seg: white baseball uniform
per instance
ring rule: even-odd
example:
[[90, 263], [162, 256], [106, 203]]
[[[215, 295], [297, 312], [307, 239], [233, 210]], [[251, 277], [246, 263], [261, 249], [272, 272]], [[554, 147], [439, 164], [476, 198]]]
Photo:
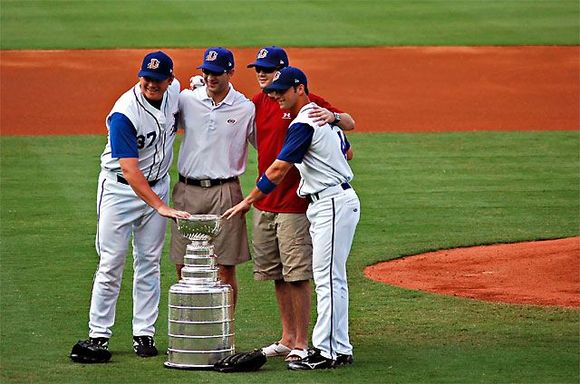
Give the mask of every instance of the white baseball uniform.
[[154, 324], [157, 319], [160, 294], [160, 261], [166, 228], [166, 220], [137, 196], [122, 176], [118, 158], [138, 157], [138, 167], [147, 179], [153, 190], [167, 204], [170, 184], [168, 172], [172, 162], [172, 148], [176, 133], [176, 117], [178, 110], [179, 82], [175, 79], [165, 93], [158, 110], [145, 99], [138, 84], [120, 97], [107, 117], [106, 122], [109, 133], [108, 142], [102, 155], [97, 198], [98, 229], [96, 239], [96, 247], [100, 260], [94, 280], [89, 318], [89, 337], [111, 337], [115, 316], [115, 310], [120, 288], [129, 242], [132, 235], [134, 277], [133, 282], [133, 336], [153, 336], [155, 332]]
[[285, 143], [277, 159], [294, 163], [301, 175], [301, 181], [297, 193], [312, 200], [307, 211], [313, 248], [313, 272], [317, 296], [317, 320], [313, 331], [312, 342], [314, 347], [319, 349], [325, 358], [336, 359], [339, 354], [352, 355], [352, 346], [349, 341], [348, 328], [348, 290], [346, 268], [346, 263], [351, 247], [356, 227], [360, 217], [360, 201], [349, 183], [354, 176], [346, 159], [346, 152], [350, 146], [343, 133], [338, 127], [327, 124], [320, 126], [308, 117], [308, 111], [317, 105], [311, 102], [302, 108], [290, 125]]

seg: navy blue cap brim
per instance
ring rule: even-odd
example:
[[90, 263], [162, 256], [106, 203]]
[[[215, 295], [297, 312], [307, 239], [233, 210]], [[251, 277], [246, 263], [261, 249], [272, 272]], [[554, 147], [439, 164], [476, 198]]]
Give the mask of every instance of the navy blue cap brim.
[[222, 67], [206, 63], [203, 64], [197, 67], [197, 69], [204, 69], [213, 72], [220, 73], [224, 73], [228, 71]]
[[271, 84], [263, 89], [264, 92], [266, 93], [270, 93], [275, 91], [282, 92], [280, 91], [285, 91], [292, 87], [292, 85], [280, 84], [271, 83]]
[[258, 67], [269, 68], [277, 68], [278, 66], [267, 61], [263, 61], [257, 60], [256, 61], [247, 65], [247, 68], [250, 68], [258, 66]]
[[155, 80], [162, 81], [167, 79], [171, 76], [164, 75], [156, 72], [152, 72], [144, 70], [140, 70], [138, 74], [138, 77], [146, 77], [151, 78]]

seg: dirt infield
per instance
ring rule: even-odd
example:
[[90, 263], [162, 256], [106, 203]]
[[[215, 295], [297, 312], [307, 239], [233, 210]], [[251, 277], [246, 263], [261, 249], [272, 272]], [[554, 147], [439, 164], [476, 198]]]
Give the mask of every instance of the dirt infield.
[[[353, 115], [359, 132], [437, 132], [460, 131], [577, 130], [579, 125], [579, 47], [385, 47], [381, 48], [342, 48], [288, 49], [292, 65], [305, 69], [309, 79], [309, 88]], [[137, 81], [136, 75], [141, 59], [149, 50], [78, 50], [74, 51], [0, 51], [0, 135], [106, 134], [104, 119], [117, 97]], [[369, 267], [365, 272], [372, 279], [409, 288], [505, 302], [579, 307], [578, 238], [566, 240], [494, 246], [436, 252]], [[253, 60], [256, 49], [234, 49], [237, 67], [233, 82], [237, 89], [249, 96], [257, 92], [254, 72], [244, 66]], [[167, 49], [175, 63], [175, 73], [184, 88], [200, 61], [203, 49]]]
[[[288, 49], [292, 64], [305, 69], [309, 78], [309, 88], [352, 114], [357, 122], [357, 130], [367, 132], [425, 132], [499, 130], [574, 130], [578, 128], [578, 47], [401, 47]], [[148, 50], [90, 50], [58, 51], [1, 51], [0, 64], [1, 110], [0, 135], [72, 134], [105, 133], [104, 118], [119, 95], [137, 81], [136, 75], [141, 59]], [[234, 49], [237, 69], [233, 81], [236, 88], [248, 96], [258, 91], [253, 71], [245, 66], [253, 60], [257, 49], [247, 49]], [[184, 87], [191, 75], [199, 72], [194, 68], [200, 64], [203, 49], [168, 49], [168, 53], [174, 58], [176, 74]]]
[[567, 239], [453, 249], [427, 253], [370, 266], [365, 269], [365, 275], [371, 279], [406, 288], [491, 301], [540, 305], [552, 305], [570, 307], [580, 307], [580, 236]]

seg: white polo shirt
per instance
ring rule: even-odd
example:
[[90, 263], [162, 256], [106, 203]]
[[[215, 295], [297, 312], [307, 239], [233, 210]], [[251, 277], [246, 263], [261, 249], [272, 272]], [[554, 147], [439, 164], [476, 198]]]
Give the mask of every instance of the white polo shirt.
[[180, 148], [178, 162], [178, 170], [180, 174], [188, 178], [197, 179], [223, 179], [243, 174], [246, 166], [248, 141], [255, 147], [254, 133], [255, 129], [255, 108], [252, 102], [230, 84], [230, 89], [224, 100], [216, 105], [208, 95], [205, 86], [197, 88], [193, 91], [186, 89], [179, 94], [179, 108], [180, 114], [179, 125], [184, 131], [184, 136]]

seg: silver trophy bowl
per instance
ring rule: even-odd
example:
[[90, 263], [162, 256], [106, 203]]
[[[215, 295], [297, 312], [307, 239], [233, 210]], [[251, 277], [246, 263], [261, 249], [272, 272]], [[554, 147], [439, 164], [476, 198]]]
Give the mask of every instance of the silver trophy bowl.
[[196, 214], [198, 215], [193, 215], [186, 219], [177, 218], [177, 226], [180, 233], [185, 237], [191, 241], [211, 241], [220, 233], [222, 225], [221, 224], [221, 217], [217, 215], [207, 214]]

